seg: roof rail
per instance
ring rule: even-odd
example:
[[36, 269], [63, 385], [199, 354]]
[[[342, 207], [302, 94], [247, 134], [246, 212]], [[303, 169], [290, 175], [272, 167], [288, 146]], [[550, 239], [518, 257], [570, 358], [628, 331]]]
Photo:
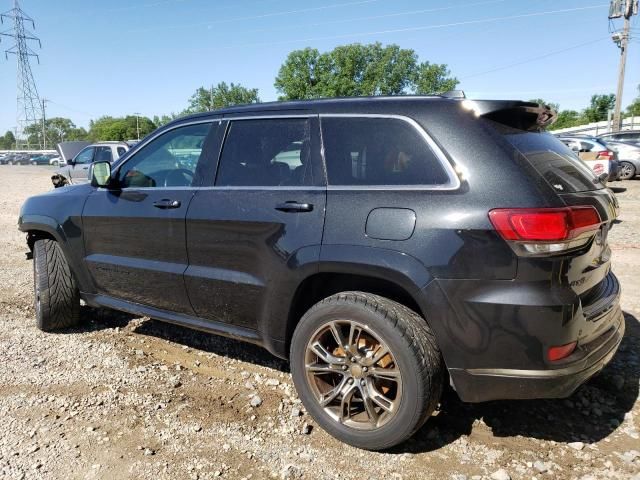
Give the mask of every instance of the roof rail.
[[467, 97], [466, 96], [463, 90], [450, 90], [448, 91], [440, 94], [441, 97], [446, 98], [460, 99], [464, 99]]

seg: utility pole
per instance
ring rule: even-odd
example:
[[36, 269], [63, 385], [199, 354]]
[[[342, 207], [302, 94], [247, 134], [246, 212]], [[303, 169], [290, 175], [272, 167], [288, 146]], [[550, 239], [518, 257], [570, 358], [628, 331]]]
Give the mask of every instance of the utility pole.
[[140, 113], [138, 112], [134, 112], [134, 113], [136, 116], [136, 122], [137, 136], [137, 140], [140, 141], [139, 121], [139, 117]]
[[20, 7], [18, 0], [14, 0], [14, 7], [8, 11], [0, 14], [0, 23], [4, 23], [6, 19], [13, 24], [13, 29], [0, 33], [0, 40], [3, 36], [13, 39], [14, 43], [11, 47], [5, 50], [5, 55], [8, 59], [9, 54], [15, 55], [17, 59], [17, 118], [16, 149], [20, 145], [21, 139], [25, 147], [30, 148], [28, 136], [25, 135], [25, 127], [32, 125], [38, 125], [42, 117], [41, 104], [30, 64], [30, 57], [36, 57], [39, 63], [39, 57], [28, 45], [28, 41], [37, 42], [41, 48], [40, 40], [26, 28], [24, 24], [30, 24], [35, 29], [34, 20], [25, 13]]
[[630, 25], [630, 17], [638, 12], [638, 0], [611, 0], [609, 19], [624, 17], [623, 32], [615, 32], [612, 36], [613, 41], [617, 44], [621, 51], [618, 74], [618, 79], [613, 121], [612, 131], [617, 133], [621, 128], [621, 107], [628, 45]]
[[42, 134], [43, 150], [46, 150], [46, 111], [45, 102], [47, 101], [44, 97], [42, 100]]

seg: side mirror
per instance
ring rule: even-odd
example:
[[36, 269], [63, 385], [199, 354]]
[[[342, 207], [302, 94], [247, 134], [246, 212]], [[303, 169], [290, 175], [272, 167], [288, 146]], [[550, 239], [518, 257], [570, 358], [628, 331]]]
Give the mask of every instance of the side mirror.
[[99, 161], [101, 162], [96, 162], [90, 165], [90, 170], [89, 177], [91, 181], [91, 185], [95, 187], [108, 187], [111, 180], [111, 164], [106, 161]]

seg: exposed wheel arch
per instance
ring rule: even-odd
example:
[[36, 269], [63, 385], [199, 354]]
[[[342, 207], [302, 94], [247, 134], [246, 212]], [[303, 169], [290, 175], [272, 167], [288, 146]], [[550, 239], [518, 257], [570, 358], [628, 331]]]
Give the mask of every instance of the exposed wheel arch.
[[392, 281], [377, 277], [358, 274], [352, 274], [328, 272], [320, 272], [308, 277], [298, 286], [292, 300], [288, 315], [285, 342], [286, 351], [289, 351], [291, 339], [298, 323], [306, 311], [320, 301], [337, 293], [348, 291], [358, 291], [372, 294], [387, 298], [403, 305], [415, 312], [424, 319], [424, 314], [413, 294], [406, 288]]

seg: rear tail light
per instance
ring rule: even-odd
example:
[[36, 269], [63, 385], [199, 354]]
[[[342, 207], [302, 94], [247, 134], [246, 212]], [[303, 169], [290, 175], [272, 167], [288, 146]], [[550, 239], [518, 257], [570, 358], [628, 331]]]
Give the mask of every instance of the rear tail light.
[[557, 361], [567, 357], [575, 350], [577, 343], [576, 341], [560, 346], [556, 346], [548, 348], [547, 356], [549, 361]]
[[591, 206], [530, 209], [494, 209], [489, 212], [489, 218], [496, 230], [513, 248], [519, 255], [541, 255], [561, 252], [586, 245], [597, 231], [602, 223], [598, 212]]
[[605, 150], [606, 151], [598, 151], [597, 153], [597, 157], [595, 157], [599, 160], [604, 160], [604, 159], [608, 160], [612, 160], [614, 157], [614, 152]]

